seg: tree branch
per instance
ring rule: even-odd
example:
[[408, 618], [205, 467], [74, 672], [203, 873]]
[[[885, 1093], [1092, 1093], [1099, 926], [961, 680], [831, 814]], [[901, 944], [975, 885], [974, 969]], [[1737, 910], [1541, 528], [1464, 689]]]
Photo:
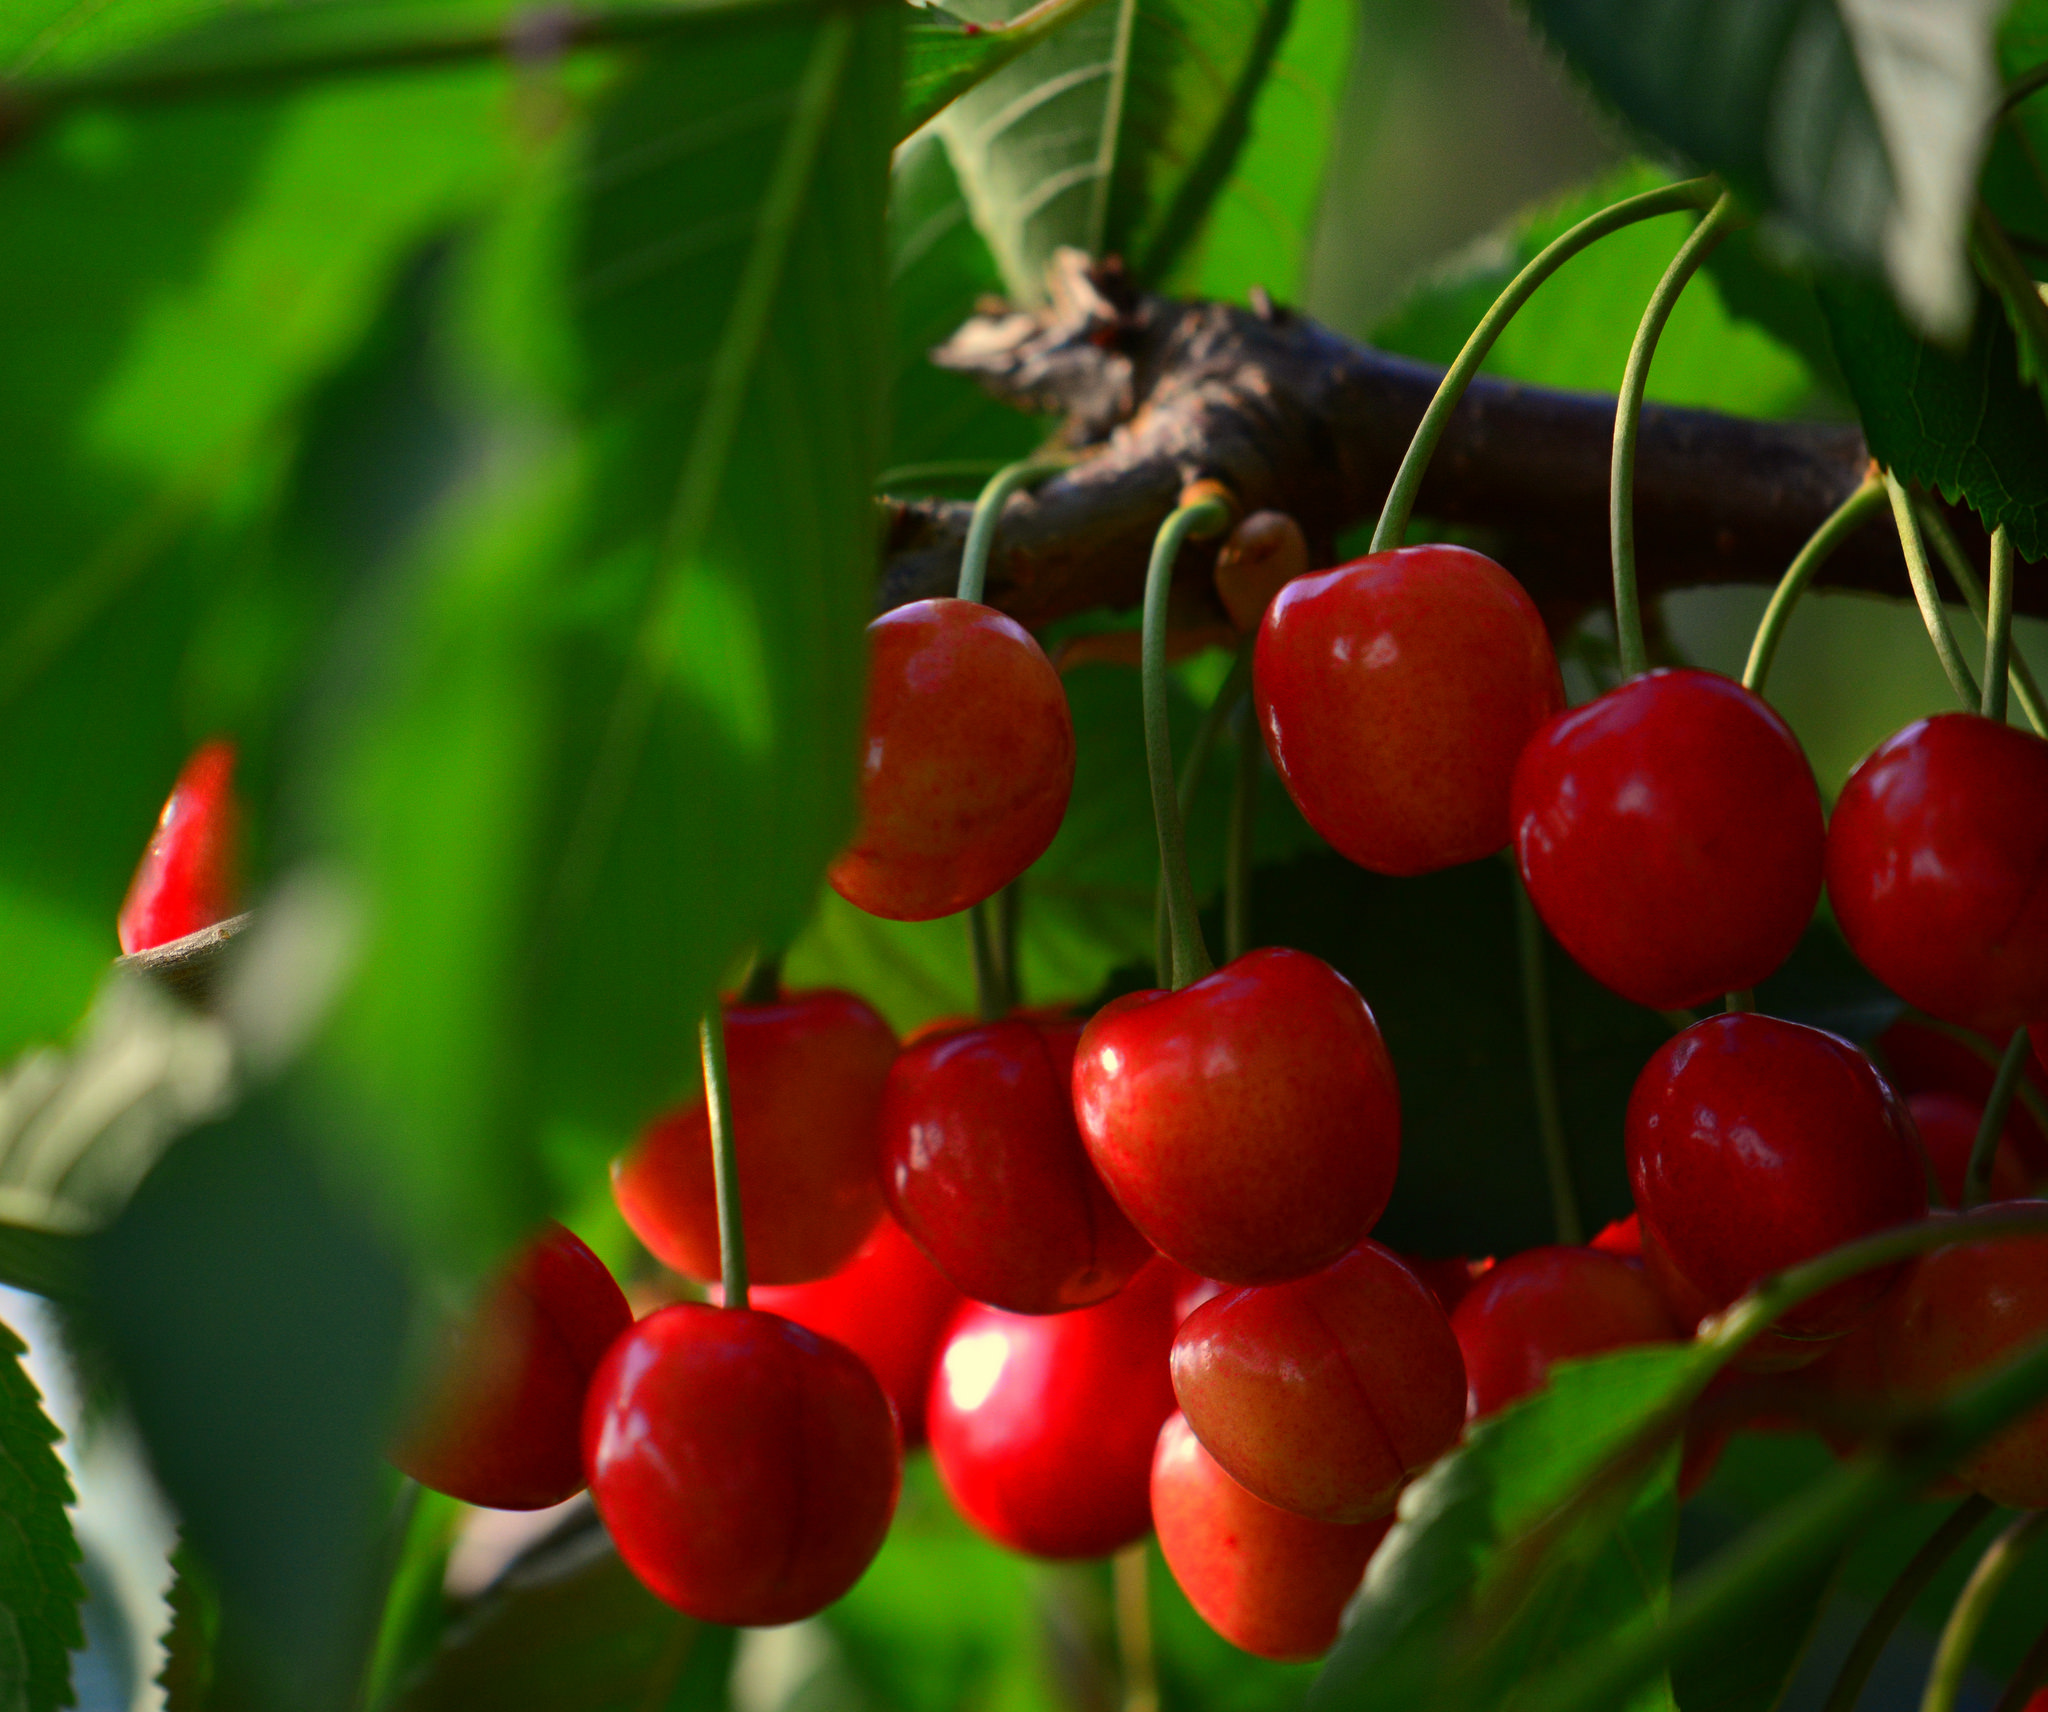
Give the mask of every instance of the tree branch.
[[[1077, 465], [1006, 506], [990, 566], [989, 599], [1032, 627], [1090, 608], [1136, 605], [1152, 536], [1189, 480], [1223, 480], [1248, 510], [1277, 509], [1298, 518], [1324, 564], [1339, 533], [1373, 518], [1442, 371], [1351, 342], [1262, 300], [1252, 309], [1139, 295], [1117, 267], [1064, 251], [1055, 265], [1051, 308], [1035, 314], [994, 310], [974, 317], [933, 358], [1020, 407], [1063, 414], [1068, 443], [1093, 450]], [[1637, 463], [1636, 512], [1641, 585], [1646, 594], [1709, 583], [1774, 583], [1808, 535], [1864, 478], [1869, 454], [1853, 425], [1760, 422], [1703, 411], [1650, 406], [1644, 411]], [[1606, 490], [1615, 401], [1480, 377], [1457, 410], [1420, 495], [1417, 510], [1439, 521], [1489, 531], [1497, 555], [1541, 603], [1559, 612], [1609, 599]], [[971, 506], [961, 501], [889, 501], [882, 606], [952, 591]], [[1821, 574], [1825, 583], [1904, 594], [1905, 568], [1892, 531], [1871, 526], [1844, 543]], [[1214, 543], [1184, 555], [1185, 599], [1206, 585]], [[1989, 550], [1981, 527], [1964, 511], [1953, 522], [1979, 563]], [[2028, 579], [2021, 609], [2048, 613], [2048, 581]]]

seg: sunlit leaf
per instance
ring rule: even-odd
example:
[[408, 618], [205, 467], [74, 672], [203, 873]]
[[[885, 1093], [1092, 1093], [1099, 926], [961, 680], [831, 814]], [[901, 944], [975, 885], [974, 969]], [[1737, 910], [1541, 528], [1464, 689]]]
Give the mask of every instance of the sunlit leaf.
[[27, 1348], [11, 1330], [0, 1324], [0, 1611], [13, 1635], [12, 1648], [0, 1634], [0, 1680], [11, 1673], [3, 1654], [13, 1651], [20, 1665], [12, 1703], [29, 1712], [52, 1712], [71, 1703], [70, 1652], [83, 1644], [80, 1608], [86, 1593], [77, 1569], [80, 1554], [67, 1508], [74, 1502], [70, 1480], [53, 1447], [60, 1436], [44, 1412], [40, 1394], [21, 1364]]

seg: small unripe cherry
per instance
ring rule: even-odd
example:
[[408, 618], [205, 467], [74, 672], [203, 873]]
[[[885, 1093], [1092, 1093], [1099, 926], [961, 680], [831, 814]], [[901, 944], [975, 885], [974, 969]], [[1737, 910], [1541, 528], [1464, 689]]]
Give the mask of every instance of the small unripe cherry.
[[1399, 1105], [1393, 1067], [1368, 1006], [1345, 979], [1322, 960], [1295, 950], [1257, 949], [1178, 991], [1131, 993], [1104, 1007], [1086, 1026], [1074, 1061], [1074, 1108], [1090, 1159], [1124, 1212], [1152, 1245], [1196, 1274], [1229, 1282], [1263, 1282], [1299, 1276], [1335, 1261], [1370, 1231], [1390, 1197], [1399, 1157]]
[[1762, 981], [1790, 956], [1811, 918], [1821, 887], [1824, 833], [1820, 798], [1810, 766], [1790, 728], [1768, 705], [1736, 682], [1707, 671], [1685, 669], [1648, 672], [1554, 719], [1532, 738], [1516, 766], [1513, 787], [1514, 845], [1520, 872], [1542, 920], [1583, 969], [1621, 996], [1655, 1009], [1683, 1008]]
[[1158, 1428], [1175, 1406], [1167, 1362], [1183, 1275], [1154, 1265], [1105, 1303], [1054, 1316], [1023, 1316], [969, 1303], [954, 1320], [933, 1379], [927, 1419], [934, 1461], [944, 1487], [964, 1517], [983, 1534], [1014, 1551], [1054, 1559], [1102, 1557], [1142, 1537], [1149, 1524], [1149, 1474]]
[[[2017, 1237], [1958, 1244], [1933, 1251], [1915, 1260], [1885, 1308], [1888, 1336], [1880, 1349], [1885, 1377], [1900, 1398], [1932, 1403], [2013, 1359], [2048, 1335], [2048, 1237]], [[1971, 1487], [1998, 1503], [2021, 1509], [2048, 1509], [2048, 1405], [2039, 1406], [1963, 1460], [1956, 1470]], [[2025, 1201], [1989, 1204], [1979, 1212], [2048, 1207], [2048, 1202]]]
[[233, 916], [238, 906], [239, 809], [233, 792], [234, 744], [216, 738], [196, 749], [178, 775], [128, 889], [117, 918], [118, 941], [123, 954], [133, 954], [178, 939]]
[[1524, 742], [1565, 703], [1559, 672], [1542, 617], [1520, 585], [1500, 565], [1464, 547], [1431, 544], [1376, 553], [1333, 570], [1295, 578], [1272, 600], [1259, 631], [1254, 660], [1254, 700], [1269, 755], [1305, 819], [1345, 857], [1377, 873], [1414, 876], [1490, 855], [1509, 842], [1509, 784]]
[[1183, 1415], [1176, 1413], [1161, 1427], [1151, 1474], [1151, 1510], [1162, 1554], [1180, 1587], [1202, 1618], [1225, 1639], [1247, 1652], [1280, 1662], [1319, 1658], [1334, 1642], [1343, 1609], [1359, 1585], [1371, 1555], [1392, 1525], [1391, 1518], [1350, 1526], [1312, 1520], [1272, 1506], [1233, 1480], [1199, 1443]]
[[[871, 1006], [845, 992], [819, 990], [786, 994], [771, 1004], [730, 1004], [725, 1011], [726, 1051], [740, 1192], [750, 1271], [759, 1284], [793, 1284], [824, 1278], [849, 1262], [882, 1215], [883, 1194], [875, 1160], [876, 1121], [895, 1048], [894, 1034]], [[720, 1277], [721, 1259], [707, 1111], [702, 1096], [650, 1124], [633, 1150], [613, 1165], [613, 1194], [629, 1225], [662, 1263], [687, 1277], [709, 1282]]]
[[953, 1285], [972, 1299], [1020, 1313], [1056, 1313], [1107, 1299], [1154, 1258], [1152, 1248], [1123, 1215], [1091, 1164], [1077, 1128], [1072, 1100], [1072, 1065], [1082, 1025], [1010, 1019], [931, 1036], [903, 1050], [890, 1071], [879, 1120], [882, 1182], [891, 1210]]
[[1021, 874], [1052, 843], [1072, 789], [1075, 751], [1071, 714], [1058, 675], [1032, 636], [1007, 616], [979, 603], [948, 598], [917, 601], [885, 613], [869, 625], [870, 676], [862, 752], [860, 822], [851, 842], [827, 870], [832, 887], [858, 908], [894, 920], [925, 920], [951, 914], [986, 899]]
[[1935, 1017], [2001, 1035], [2048, 1014], [2048, 741], [1990, 719], [1957, 711], [1918, 721], [1882, 742], [1852, 773], [1835, 805], [1827, 840], [1827, 888], [1842, 933], [1866, 968], [1909, 1003]]
[[623, 1561], [657, 1597], [704, 1622], [771, 1627], [811, 1616], [850, 1590], [880, 1548], [895, 1508], [902, 1459], [894, 1413], [870, 1370], [845, 1347], [770, 1313], [684, 1302], [652, 1313], [616, 1342], [592, 1380], [583, 1417], [583, 1450], [594, 1502]]
[[572, 1497], [585, 1483], [579, 1437], [585, 1392], [607, 1349], [634, 1323], [630, 1306], [605, 1265], [572, 1232], [552, 1222], [483, 1290], [468, 1317], [451, 1327], [431, 1380], [391, 1450], [392, 1462], [423, 1485], [481, 1507], [515, 1510], [543, 1509]]
[[1466, 1379], [1458, 1342], [1434, 1293], [1390, 1251], [1368, 1241], [1324, 1271], [1286, 1283], [1232, 1289], [1190, 1313], [1173, 1341], [1174, 1395], [1201, 1443], [1234, 1478], [1269, 1503], [1320, 1521], [1355, 1524], [1386, 1514], [1405, 1481], [1455, 1443], [1465, 1419]]
[[884, 1216], [855, 1257], [832, 1276], [806, 1284], [754, 1287], [749, 1305], [778, 1315], [847, 1347], [871, 1369], [896, 1411], [906, 1448], [924, 1443], [926, 1398], [944, 1334], [962, 1299], [893, 1218]]
[[1594, 1249], [1557, 1246], [1531, 1249], [1499, 1263], [1477, 1282], [1452, 1314], [1451, 1323], [1462, 1353], [1468, 1385], [1467, 1417], [1478, 1420], [1543, 1387], [1554, 1363], [1644, 1343], [1678, 1340], [1682, 1333], [1637, 1262]]

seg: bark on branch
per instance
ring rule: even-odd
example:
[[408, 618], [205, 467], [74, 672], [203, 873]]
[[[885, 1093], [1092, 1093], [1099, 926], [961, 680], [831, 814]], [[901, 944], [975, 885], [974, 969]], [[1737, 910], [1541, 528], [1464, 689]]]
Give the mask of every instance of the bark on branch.
[[[1298, 518], [1323, 564], [1338, 533], [1373, 518], [1442, 371], [1345, 340], [1304, 317], [1271, 307], [1181, 302], [1134, 292], [1116, 267], [1065, 252], [1055, 268], [1053, 305], [1041, 313], [979, 314], [933, 355], [942, 366], [976, 376], [999, 399], [1066, 416], [1065, 440], [1085, 453], [1075, 467], [1007, 504], [990, 566], [989, 599], [1031, 627], [1092, 607], [1136, 605], [1151, 537], [1187, 481], [1207, 477], [1225, 481], [1249, 509], [1277, 508]], [[1869, 453], [1852, 425], [1759, 422], [1706, 411], [1649, 406], [1644, 413], [1636, 476], [1638, 571], [1645, 595], [1703, 583], [1773, 583], [1812, 530], [1862, 479]], [[1422, 486], [1418, 514], [1491, 532], [1499, 559], [1553, 611], [1608, 599], [1607, 489], [1614, 400], [1479, 378], [1468, 391]], [[961, 501], [890, 502], [881, 605], [952, 592], [971, 506]], [[1893, 533], [1879, 523], [1858, 532], [1821, 573], [1823, 582], [1905, 595], [1909, 584]], [[1189, 597], [1205, 586], [1215, 544], [1185, 555]], [[1951, 516], [1965, 547], [1982, 563], [1988, 543], [1972, 515]], [[2018, 594], [2022, 610], [2048, 611], [2048, 580], [2026, 578]]]

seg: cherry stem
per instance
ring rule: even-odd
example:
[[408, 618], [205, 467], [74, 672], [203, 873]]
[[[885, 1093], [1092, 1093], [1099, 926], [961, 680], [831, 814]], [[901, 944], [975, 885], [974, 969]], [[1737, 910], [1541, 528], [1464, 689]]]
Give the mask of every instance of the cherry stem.
[[739, 997], [739, 1003], [747, 1005], [764, 1005], [777, 1003], [781, 996], [780, 978], [782, 957], [780, 953], [770, 954], [757, 954], [747, 972]]
[[[2003, 1061], [2003, 1054], [1981, 1035], [1957, 1025], [1916, 1012], [1910, 1013], [1917, 1024], [1938, 1033], [1964, 1047], [1995, 1075]], [[2048, 1101], [2026, 1077], [2020, 1077], [2015, 1085], [2015, 1099], [2042, 1129], [2048, 1132]]]
[[[1242, 640], [1228, 672], [1196, 728], [1180, 768], [1176, 794], [1183, 825], [1189, 817], [1203, 777], [1226, 721], [1250, 688], [1254, 635]], [[1166, 980], [1172, 956], [1163, 868], [1155, 896], [1155, 950], [1161, 981]]]
[[1920, 1712], [1953, 1712], [1971, 1651], [1992, 1605], [2031, 1547], [2048, 1526], [2048, 1511], [2037, 1511], [2015, 1520], [1987, 1547], [1955, 1601], [1941, 1635], [1921, 1702]]
[[1725, 995], [1724, 1012], [1731, 1014], [1755, 1012], [1756, 1008], [1754, 989], [1750, 988], [1734, 989]]
[[1562, 1245], [1577, 1246], [1585, 1240], [1584, 1222], [1578, 1202], [1556, 1075], [1542, 924], [1527, 890], [1511, 863], [1510, 882], [1514, 892], [1525, 1033], [1533, 1092], [1550, 1193], [1556, 1239]]
[[2037, 1690], [2048, 1684], [2048, 1626], [2044, 1628], [2030, 1646], [1994, 1707], [1992, 1712], [2021, 1712]]
[[2016, 1029], [2001, 1059], [1978, 1128], [1966, 1170], [1961, 1205], [1966, 1212], [1982, 1203], [1987, 1193], [1999, 1141], [2031, 1050], [2027, 1028]]
[[748, 1305], [748, 1273], [727, 1065], [722, 1005], [714, 1003], [701, 1016], [699, 1032], [708, 1125], [711, 1139], [724, 1306], [744, 1310]]
[[1188, 863], [1184, 825], [1173, 766], [1166, 677], [1166, 613], [1174, 563], [1186, 539], [1217, 534], [1230, 523], [1230, 507], [1221, 498], [1206, 498], [1177, 507], [1162, 524], [1154, 540], [1146, 581], [1141, 642], [1141, 688], [1148, 771], [1167, 907], [1170, 970], [1160, 969], [1162, 983], [1177, 989], [1210, 974], [1214, 966], [1203, 939]]
[[1644, 219], [1710, 205], [1719, 187], [1713, 178], [1700, 178], [1656, 189], [1618, 202], [1579, 222], [1542, 249], [1504, 289], [1471, 334], [1443, 378], [1417, 428], [1389, 490], [1368, 547], [1374, 553], [1401, 545], [1426, 469], [1468, 385], [1512, 317], [1562, 264], [1601, 238]]
[[1760, 697], [1773, 660], [1795, 606], [1819, 570], [1846, 539], [1885, 503], [1885, 487], [1881, 478], [1872, 473], [1823, 521], [1796, 555], [1771, 596], [1757, 628], [1741, 680], [1744, 687]]
[[[1916, 501], [1916, 511], [1926, 533], [1961, 592], [1976, 624], [1988, 634], [1990, 629], [1986, 590], [1973, 564], [1956, 539], [1937, 507], [1924, 500]], [[2044, 697], [2024, 656], [2015, 650], [2009, 653], [2008, 666], [2011, 694], [2017, 699], [2038, 735], [2048, 736], [2048, 699]]]
[[1158, 1712], [1160, 1702], [1148, 1590], [1149, 1571], [1147, 1542], [1141, 1541], [1118, 1551], [1113, 1557], [1113, 1593], [1117, 1645], [1123, 1680], [1122, 1712]]
[[1890, 471], [1884, 477], [1916, 602], [1932, 645], [1960, 703], [1974, 711], [1980, 704], [1978, 689], [1965, 662], [1941, 601], [1927, 557], [1916, 513], [1909, 493]]
[[1986, 650], [1980, 709], [1983, 716], [2002, 724], [2006, 722], [2013, 597], [2014, 552], [2007, 527], [2001, 524], [1991, 535], [1988, 617], [1986, 621]]
[[1957, 1504], [1940, 1526], [1926, 1540], [1873, 1609], [1839, 1671], [1821, 1712], [1853, 1712], [1873, 1669], [1901, 1621], [1936, 1574], [1997, 1507], [1990, 1499], [1974, 1494]]
[[1238, 734], [1225, 853], [1224, 916], [1225, 961], [1232, 962], [1249, 949], [1251, 872], [1253, 863], [1257, 794], [1262, 743], [1251, 707], [1246, 703], [1236, 721]]
[[980, 603], [984, 598], [988, 564], [1002, 511], [1011, 495], [1036, 480], [1068, 467], [1065, 460], [1040, 459], [1023, 460], [1003, 467], [985, 485], [976, 499], [963, 551], [956, 591], [958, 599]]
[[1738, 214], [1732, 195], [1724, 192], [1683, 244], [1655, 288], [1641, 320], [1627, 360], [1616, 407], [1610, 490], [1610, 522], [1618, 650], [1624, 679], [1640, 675], [1648, 666], [1636, 569], [1633, 482], [1640, 418], [1647, 377], [1659, 338], [1685, 286], [1712, 249], [1730, 230]]
[[995, 901], [991, 899], [975, 903], [966, 913], [978, 1018], [983, 1021], [996, 1021], [1007, 1015], [1011, 1005], [1001, 948]]

